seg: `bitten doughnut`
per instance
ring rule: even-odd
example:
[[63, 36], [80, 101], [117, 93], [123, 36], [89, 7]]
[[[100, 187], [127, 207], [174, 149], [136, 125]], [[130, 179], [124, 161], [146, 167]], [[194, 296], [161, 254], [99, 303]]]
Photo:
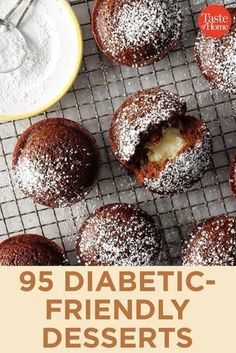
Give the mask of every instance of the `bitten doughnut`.
[[135, 205], [123, 204], [112, 204], [103, 207], [97, 210], [87, 218], [81, 227], [78, 231], [78, 239], [77, 250], [78, 260], [81, 265], [96, 266], [108, 266], [112, 265], [135, 266], [156, 265], [160, 264], [160, 258], [162, 245], [160, 232], [158, 230], [153, 219], [145, 212]]
[[176, 94], [158, 89], [151, 89], [149, 90], [137, 93], [123, 103], [113, 117], [110, 130], [110, 136], [111, 146], [114, 153], [118, 160], [134, 173], [138, 181], [146, 188], [160, 195], [171, 195], [185, 191], [191, 187], [203, 174], [207, 169], [211, 163], [212, 141], [209, 131], [203, 122], [193, 117], [185, 116], [186, 105]]
[[197, 63], [203, 75], [210, 83], [212, 87], [217, 88], [223, 91], [227, 92], [231, 94], [236, 94], [236, 23], [236, 7], [228, 9], [232, 15], [233, 19], [233, 24], [229, 33], [221, 38], [212, 38], [205, 35], [201, 33], [198, 34], [195, 47], [195, 55]]
[[233, 159], [231, 164], [230, 175], [230, 183], [232, 191], [235, 197], [236, 197], [236, 154]]
[[181, 35], [182, 21], [181, 12], [177, 1], [171, 0], [97, 0], [94, 8], [92, 25], [95, 39], [102, 52], [109, 58], [119, 64], [130, 66], [142, 66], [151, 64], [163, 58], [169, 51], [175, 47]]
[[188, 266], [236, 266], [236, 217], [224, 216], [217, 216], [204, 221], [197, 226], [192, 232], [185, 243], [183, 251], [183, 265]]
[[7, 239], [0, 244], [0, 266], [53, 266], [64, 265], [65, 259], [63, 252], [57, 244], [50, 240], [38, 235], [26, 234], [21, 234], [23, 235], [18, 235], [11, 238]]
[[15, 148], [13, 156], [13, 168], [15, 180], [18, 186], [25, 195], [32, 197], [34, 201], [45, 206], [54, 208], [67, 206], [77, 202], [86, 196], [91, 189], [97, 178], [99, 167], [99, 152], [94, 138], [84, 127], [75, 121], [59, 118], [54, 118], [50, 119], [46, 119], [36, 123], [25, 131], [19, 139]]

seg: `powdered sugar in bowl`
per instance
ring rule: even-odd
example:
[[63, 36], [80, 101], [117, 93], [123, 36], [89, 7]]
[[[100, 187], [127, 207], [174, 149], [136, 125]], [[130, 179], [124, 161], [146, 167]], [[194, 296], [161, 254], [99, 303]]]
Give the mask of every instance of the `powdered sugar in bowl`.
[[9, 23], [5, 24], [5, 21], [0, 19], [0, 73], [4, 73], [11, 72], [19, 68], [23, 63], [26, 57], [27, 53], [27, 45], [25, 40], [21, 33], [17, 29], [17, 28]]
[[[79, 24], [75, 15], [69, 4], [66, 0], [36, 0], [31, 10], [30, 16], [27, 16], [21, 24], [20, 30], [26, 40], [28, 48], [26, 57], [23, 63], [17, 70], [7, 73], [0, 73], [0, 119], [7, 120], [19, 119], [31, 117], [41, 113], [56, 103], [68, 90], [76, 78], [82, 61], [83, 49], [82, 38]], [[0, 11], [2, 19], [15, 4], [15, 0], [10, 0], [6, 3], [4, 0], [0, 0]]]

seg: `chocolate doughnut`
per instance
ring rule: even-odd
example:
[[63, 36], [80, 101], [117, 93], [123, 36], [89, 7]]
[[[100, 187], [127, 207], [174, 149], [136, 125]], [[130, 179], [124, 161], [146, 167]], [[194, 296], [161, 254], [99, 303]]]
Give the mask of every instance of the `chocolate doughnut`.
[[113, 117], [110, 130], [110, 136], [111, 146], [114, 153], [118, 160], [134, 173], [138, 181], [145, 187], [155, 193], [162, 195], [173, 195], [187, 190], [200, 178], [207, 169], [211, 163], [212, 141], [209, 131], [203, 122], [193, 117], [185, 116], [186, 105], [178, 96], [173, 93], [157, 89], [152, 89], [137, 93], [123, 103]]
[[183, 265], [188, 266], [236, 266], [236, 217], [222, 216], [214, 217], [204, 221], [195, 228], [189, 236], [184, 245], [182, 260]]
[[195, 47], [195, 55], [197, 63], [203, 75], [210, 83], [213, 88], [217, 88], [225, 92], [232, 94], [236, 94], [236, 23], [236, 7], [228, 9], [231, 14], [233, 18], [233, 24], [231, 28], [230, 32], [221, 38], [212, 38], [205, 35], [201, 33], [198, 34]]
[[231, 164], [230, 175], [230, 185], [233, 193], [236, 198], [236, 154], [233, 159]]
[[169, 0], [97, 0], [94, 7], [92, 25], [95, 39], [100, 49], [108, 58], [117, 63], [129, 66], [142, 66], [151, 64], [163, 58], [169, 51], [175, 47], [181, 35], [182, 21], [182, 15], [177, 1]]
[[13, 169], [16, 182], [18, 186], [25, 195], [32, 197], [34, 201], [47, 207], [64, 207], [78, 202], [88, 194], [96, 180], [99, 168], [99, 152], [95, 140], [89, 132], [83, 126], [76, 122], [60, 118], [41, 120], [25, 131], [19, 139], [15, 148], [13, 156]]
[[87, 218], [78, 231], [78, 239], [77, 250], [78, 260], [81, 265], [98, 266], [110, 266], [114, 265], [125, 266], [139, 266], [156, 265], [160, 264], [161, 247], [162, 243], [160, 233], [157, 228], [153, 219], [145, 212], [135, 205], [123, 204], [112, 204], [103, 207], [97, 210]]
[[37, 235], [25, 234], [21, 234], [23, 235], [18, 235], [11, 238], [7, 239], [0, 244], [0, 266], [53, 266], [64, 265], [65, 259], [63, 252], [57, 244], [50, 240], [41, 236]]

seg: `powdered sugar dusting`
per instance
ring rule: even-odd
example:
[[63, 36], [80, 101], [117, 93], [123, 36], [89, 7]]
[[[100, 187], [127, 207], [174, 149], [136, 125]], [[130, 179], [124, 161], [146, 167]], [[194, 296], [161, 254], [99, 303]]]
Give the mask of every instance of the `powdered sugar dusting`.
[[178, 96], [171, 92], [153, 89], [136, 94], [123, 104], [114, 116], [113, 123], [111, 128], [113, 131], [118, 146], [115, 152], [123, 162], [129, 162], [135, 154], [136, 149], [140, 142], [143, 133], [147, 132], [150, 126], [154, 126], [160, 124], [161, 122], [168, 121], [185, 113], [186, 107], [183, 101]]
[[224, 37], [219, 39], [215, 39], [207, 37], [201, 34], [198, 36], [195, 49], [197, 61], [201, 68], [203, 74], [210, 82], [213, 87], [216, 87], [223, 91], [233, 94], [236, 94], [236, 29], [234, 28], [228, 35]]
[[[124, 3], [117, 16], [117, 30], [113, 34], [112, 39], [117, 43], [119, 37], [122, 41], [122, 43], [119, 43], [123, 48], [133, 46], [141, 46], [153, 42], [153, 46], [157, 45], [156, 38], [156, 34], [158, 31], [165, 32], [166, 30], [170, 30], [173, 25], [166, 16], [168, 14], [167, 7], [167, 3], [162, 2], [162, 5], [158, 4], [158, 1], [148, 0], [150, 1], [138, 1], [130, 3], [128, 2]], [[164, 33], [160, 39], [164, 45]]]
[[200, 178], [209, 167], [211, 163], [212, 141], [210, 134], [208, 130], [204, 124], [203, 131], [203, 139], [200, 141], [193, 147], [188, 148], [185, 152], [178, 154], [174, 159], [169, 161], [162, 172], [158, 176], [158, 178], [154, 179], [148, 178], [144, 179], [144, 185], [151, 190], [158, 193], [162, 195], [171, 195], [183, 192], [188, 190], [192, 185], [196, 181]]
[[[48, 11], [45, 0], [43, 1], [36, 1], [32, 7], [29, 14], [25, 19], [20, 28], [26, 39], [27, 45], [27, 50], [26, 57], [22, 65], [16, 70], [10, 73], [0, 74], [0, 114], [8, 114], [9, 111], [14, 104], [18, 104], [22, 107], [34, 105], [39, 97], [45, 90], [52, 67], [52, 63], [58, 62], [58, 54], [59, 52], [57, 46], [53, 41], [52, 35], [55, 31], [55, 26], [48, 21]], [[15, 5], [15, 1], [10, 0], [11, 4], [6, 6], [4, 1], [0, 3], [0, 10], [2, 14], [4, 14]], [[39, 85], [39, 81], [41, 81], [41, 86]], [[12, 55], [16, 57], [16, 54]], [[9, 51], [7, 54], [10, 55]]]
[[[105, 48], [104, 52], [122, 62], [128, 60], [126, 50], [130, 49], [139, 51], [141, 47], [143, 51], [143, 58], [147, 61], [153, 57], [157, 59], [163, 56], [163, 52], [166, 53], [166, 50], [174, 46], [180, 35], [182, 22], [181, 13], [177, 2], [173, 0], [166, 1], [166, 0], [120, 0], [116, 3], [112, 4], [112, 2], [105, 3], [104, 0], [100, 6], [101, 9], [99, 14], [105, 19], [107, 28], [104, 36], [100, 36]], [[139, 53], [136, 56], [134, 52], [132, 55], [133, 64], [140, 64], [138, 57]], [[97, 23], [99, 28], [99, 15]], [[147, 49], [148, 45], [151, 48]]]
[[214, 217], [205, 221], [198, 225], [190, 235], [185, 245], [183, 252], [183, 265], [188, 266], [202, 265], [203, 266], [232, 266], [236, 265], [236, 218], [228, 216], [220, 216], [218, 217]]
[[231, 167], [230, 173], [230, 177], [229, 181], [231, 186], [232, 191], [235, 197], [236, 197], [236, 155], [235, 155], [232, 162]]
[[15, 27], [10, 25], [3, 22], [3, 24], [0, 23], [0, 72], [8, 72], [16, 69], [22, 64], [24, 60], [26, 55], [27, 49], [26, 43], [23, 36], [21, 34]]
[[[82, 186], [76, 190], [78, 196], [70, 199], [69, 194], [71, 193], [70, 189], [77, 185], [73, 178], [76, 171], [79, 168], [89, 167], [90, 163], [84, 166], [83, 162], [79, 160], [78, 155], [79, 148], [72, 148], [64, 152], [66, 156], [61, 156], [54, 160], [50, 155], [41, 155], [36, 159], [30, 159], [27, 155], [20, 158], [14, 171], [15, 179], [19, 187], [23, 192], [32, 196], [32, 197], [36, 196], [38, 200], [43, 197], [45, 201], [57, 198], [56, 199], [59, 207], [64, 207], [80, 199], [86, 195], [86, 188]], [[82, 149], [87, 156], [91, 155], [86, 149]], [[68, 164], [72, 174], [68, 174]]]
[[65, 207], [79, 201], [88, 194], [96, 179], [99, 167], [99, 154], [96, 143], [91, 134], [79, 124], [71, 120], [59, 118], [53, 119], [45, 119], [35, 124], [24, 132], [20, 138], [16, 146], [13, 157], [13, 166], [14, 176], [19, 188], [28, 196], [31, 196], [37, 202], [46, 206], [53, 207]]
[[160, 264], [161, 242], [160, 234], [157, 229], [154, 222], [149, 218], [145, 212], [135, 206], [123, 204], [116, 204], [106, 206], [98, 210], [89, 217], [79, 231], [79, 240], [77, 249], [78, 253], [78, 260], [84, 265], [91, 265], [95, 264], [106, 265], [135, 266], [148, 265], [155, 265]]

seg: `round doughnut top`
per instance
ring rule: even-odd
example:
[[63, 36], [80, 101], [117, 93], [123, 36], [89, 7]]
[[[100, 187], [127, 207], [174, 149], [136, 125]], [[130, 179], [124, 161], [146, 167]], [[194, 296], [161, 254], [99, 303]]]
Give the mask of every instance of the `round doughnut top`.
[[14, 151], [13, 158], [13, 166], [15, 179], [19, 187], [27, 196], [31, 196], [36, 202], [49, 207], [64, 207], [72, 204], [78, 201], [82, 198], [89, 192], [95, 181], [98, 173], [99, 165], [99, 153], [94, 139], [90, 133], [82, 126], [77, 122], [59, 118], [54, 118], [41, 121], [28, 128], [19, 139]]
[[236, 155], [235, 155], [232, 162], [231, 166], [230, 175], [230, 182], [231, 188], [233, 192], [235, 197], [236, 197]]
[[217, 216], [204, 221], [197, 226], [190, 235], [185, 244], [183, 252], [183, 265], [192, 266], [198, 265], [207, 266], [232, 266], [236, 265], [236, 217], [224, 216]]
[[21, 235], [18, 235], [8, 239], [0, 243], [0, 266], [50, 266], [63, 265], [65, 261], [63, 252], [55, 242], [38, 235], [25, 234]]
[[144, 136], [149, 133], [150, 128], [163, 122], [168, 122], [185, 114], [186, 110], [186, 103], [178, 96], [171, 92], [158, 89], [150, 89], [135, 94], [123, 103], [114, 115], [111, 125], [110, 132], [111, 147], [112, 147], [114, 153], [121, 162], [128, 163], [135, 155], [136, 150]]
[[123, 204], [112, 204], [103, 207], [97, 210], [87, 218], [78, 232], [78, 239], [77, 252], [79, 262], [83, 265], [111, 265], [130, 266], [153, 265], [160, 264], [160, 256], [162, 243], [160, 234], [153, 219], [145, 212], [135, 205]]
[[[236, 24], [235, 19], [234, 23], [229, 33], [221, 38], [214, 38], [208, 37], [201, 33], [198, 34], [195, 47], [195, 52], [196, 60], [204, 76], [210, 83], [214, 87], [231, 94], [236, 94]], [[236, 7], [229, 9], [234, 19], [236, 18]]]
[[98, 45], [103, 52], [112, 60], [120, 64], [131, 66], [141, 66], [148, 65], [163, 58], [176, 44], [181, 34], [182, 20], [181, 12], [177, 1], [173, 0], [101, 0], [97, 0], [95, 6], [93, 14], [93, 32]]

